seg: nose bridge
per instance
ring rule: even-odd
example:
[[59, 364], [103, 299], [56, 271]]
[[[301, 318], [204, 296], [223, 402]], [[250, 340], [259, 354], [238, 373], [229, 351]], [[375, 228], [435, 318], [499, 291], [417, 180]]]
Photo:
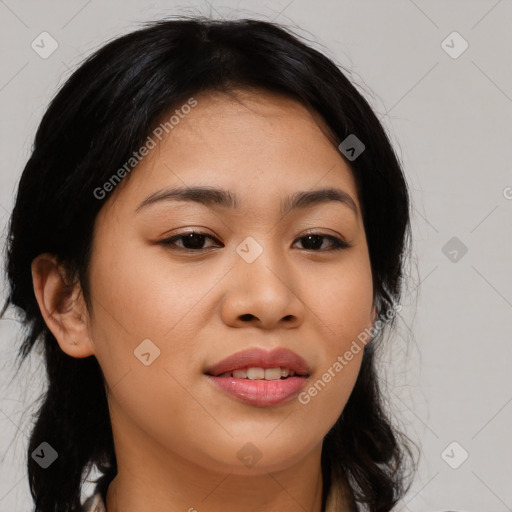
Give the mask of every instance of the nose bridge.
[[286, 261], [278, 246], [273, 246], [271, 242], [271, 233], [266, 235], [258, 234], [246, 237], [236, 248], [237, 253], [228, 288], [225, 303], [225, 312], [228, 321], [235, 322], [242, 318], [256, 317], [262, 323], [269, 326], [282, 319], [297, 318], [301, 317], [302, 304], [294, 292], [293, 278], [291, 269], [286, 267]]
[[237, 261], [236, 265], [242, 268], [245, 275], [251, 286], [257, 285], [263, 279], [265, 286], [272, 286], [274, 282], [279, 283], [279, 287], [284, 287], [287, 279], [287, 274], [284, 263], [285, 259], [279, 247], [273, 245], [271, 233], [259, 234], [253, 236], [249, 235], [237, 246], [236, 250], [237, 254], [242, 261]]

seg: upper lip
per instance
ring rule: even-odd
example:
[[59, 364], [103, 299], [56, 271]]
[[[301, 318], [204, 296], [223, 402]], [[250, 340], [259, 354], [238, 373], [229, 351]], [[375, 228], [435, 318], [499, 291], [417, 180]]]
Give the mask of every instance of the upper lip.
[[216, 376], [239, 369], [252, 367], [256, 367], [266, 369], [279, 367], [294, 370], [296, 374], [309, 376], [309, 367], [306, 361], [297, 354], [290, 350], [285, 348], [278, 348], [268, 351], [258, 348], [252, 348], [250, 349], [241, 351], [231, 355], [212, 366], [208, 367], [205, 373]]

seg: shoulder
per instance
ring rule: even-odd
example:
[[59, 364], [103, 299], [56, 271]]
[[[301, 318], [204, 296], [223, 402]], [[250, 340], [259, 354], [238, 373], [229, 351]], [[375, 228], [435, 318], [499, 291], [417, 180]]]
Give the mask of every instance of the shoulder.
[[82, 506], [81, 512], [106, 512], [106, 507], [102, 496], [100, 492], [98, 492], [87, 498]]

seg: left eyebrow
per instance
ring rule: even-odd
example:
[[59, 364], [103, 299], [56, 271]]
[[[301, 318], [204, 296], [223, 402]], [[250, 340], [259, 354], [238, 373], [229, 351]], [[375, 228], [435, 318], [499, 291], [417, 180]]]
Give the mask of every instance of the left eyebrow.
[[[236, 196], [229, 191], [221, 188], [202, 186], [191, 186], [187, 187], [166, 188], [162, 189], [151, 194], [143, 200], [135, 210], [136, 213], [152, 204], [164, 201], [180, 201], [195, 202], [210, 207], [220, 207], [234, 209], [239, 208], [240, 204]], [[358, 209], [355, 202], [347, 192], [337, 188], [324, 188], [308, 191], [302, 191], [294, 193], [284, 198], [281, 205], [281, 214], [284, 216], [289, 212], [296, 209], [305, 209], [320, 204], [332, 202], [336, 202], [346, 206], [357, 216]]]

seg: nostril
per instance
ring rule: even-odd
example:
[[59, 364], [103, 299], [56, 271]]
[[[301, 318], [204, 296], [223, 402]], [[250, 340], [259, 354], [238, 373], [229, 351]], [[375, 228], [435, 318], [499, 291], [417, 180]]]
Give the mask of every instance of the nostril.
[[253, 316], [255, 315], [250, 314], [245, 314], [240, 316], [241, 320], [246, 321], [250, 320], [255, 317]]

